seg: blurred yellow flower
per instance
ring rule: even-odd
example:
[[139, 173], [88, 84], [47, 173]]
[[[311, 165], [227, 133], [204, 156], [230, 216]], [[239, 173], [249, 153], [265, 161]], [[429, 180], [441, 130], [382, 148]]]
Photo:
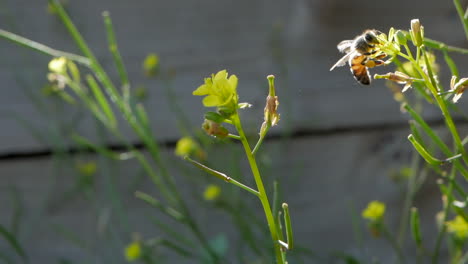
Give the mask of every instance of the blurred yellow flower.
[[60, 58], [55, 58], [50, 61], [48, 65], [49, 70], [54, 73], [62, 74], [66, 73], [67, 67], [67, 59], [64, 57], [58, 57]]
[[221, 192], [221, 188], [219, 186], [212, 184], [211, 184], [206, 187], [206, 188], [203, 195], [205, 200], [211, 201], [217, 199], [219, 196]]
[[177, 156], [182, 157], [194, 155], [199, 158], [201, 159], [205, 159], [206, 158], [206, 154], [205, 153], [197, 142], [190, 137], [184, 137], [180, 139], [179, 139], [176, 144], [175, 153]]
[[380, 220], [383, 216], [385, 212], [385, 204], [381, 202], [377, 201], [373, 201], [369, 203], [366, 209], [364, 209], [362, 213], [362, 217], [369, 220], [374, 221]]
[[452, 233], [458, 238], [462, 239], [466, 239], [468, 236], [468, 224], [463, 217], [459, 216], [456, 216], [453, 220], [449, 221], [446, 222], [446, 224], [448, 232]]
[[141, 257], [142, 253], [141, 245], [140, 242], [136, 241], [137, 242], [133, 242], [126, 247], [125, 250], [125, 256], [126, 260], [130, 262], [133, 261], [137, 260]]
[[76, 166], [78, 170], [82, 175], [87, 176], [91, 176], [95, 174], [97, 170], [97, 166], [96, 162], [90, 161], [91, 162], [86, 162], [78, 163]]
[[193, 152], [196, 147], [197, 149], [197, 143], [190, 137], [184, 137], [180, 139], [177, 142], [175, 150], [175, 154], [178, 156], [182, 157], [189, 156]]
[[159, 70], [159, 57], [158, 55], [154, 53], [150, 53], [145, 59], [143, 63], [143, 68], [145, 75], [150, 76], [156, 76]]

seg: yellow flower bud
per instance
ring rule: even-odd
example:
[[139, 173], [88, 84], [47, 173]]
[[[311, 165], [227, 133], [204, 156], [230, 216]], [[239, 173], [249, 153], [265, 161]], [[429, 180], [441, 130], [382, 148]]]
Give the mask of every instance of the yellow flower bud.
[[216, 185], [211, 184], [207, 186], [203, 194], [204, 199], [208, 201], [212, 201], [218, 198], [221, 192], [221, 188], [220, 187]]
[[55, 58], [50, 61], [48, 65], [49, 70], [54, 73], [61, 74], [65, 74], [67, 70], [67, 59], [64, 57], [58, 57], [60, 58]]
[[373, 201], [369, 203], [366, 209], [364, 209], [362, 213], [362, 217], [371, 221], [377, 221], [382, 219], [385, 212], [385, 209], [386, 207], [384, 203], [377, 201]]
[[412, 20], [411, 21], [411, 26], [410, 33], [413, 44], [417, 47], [419, 47], [423, 45], [424, 35], [424, 29], [422, 25], [420, 23], [419, 19], [414, 19]]
[[130, 262], [138, 260], [142, 255], [142, 250], [140, 242], [136, 241], [130, 244], [125, 248], [124, 252], [126, 260]]
[[457, 238], [465, 240], [468, 236], [468, 224], [463, 217], [459, 216], [456, 216], [453, 220], [449, 221], [446, 222], [447, 230], [448, 232], [454, 234]]

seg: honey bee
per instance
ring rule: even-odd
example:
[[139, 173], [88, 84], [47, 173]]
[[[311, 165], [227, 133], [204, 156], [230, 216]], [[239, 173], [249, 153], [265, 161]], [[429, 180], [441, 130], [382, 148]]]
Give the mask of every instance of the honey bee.
[[369, 85], [371, 81], [371, 77], [368, 68], [371, 68], [382, 65], [385, 63], [382, 59], [386, 57], [386, 54], [378, 49], [378, 45], [381, 44], [378, 35], [382, 34], [380, 31], [373, 29], [365, 31], [354, 39], [352, 40], [342, 40], [337, 46], [338, 50], [343, 53], [346, 53], [336, 64], [331, 67], [330, 72], [336, 67], [344, 66], [348, 62], [352, 73], [358, 82], [364, 85]]

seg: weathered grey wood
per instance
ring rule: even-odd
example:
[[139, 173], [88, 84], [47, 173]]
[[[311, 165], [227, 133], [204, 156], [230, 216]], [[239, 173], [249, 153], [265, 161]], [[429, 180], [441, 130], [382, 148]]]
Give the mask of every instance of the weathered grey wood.
[[[356, 1], [335, 0], [331, 1], [203, 1], [163, 2], [144, 0], [137, 3], [122, 1], [69, 1], [67, 9], [81, 32], [106, 68], [118, 84], [116, 73], [106, 46], [106, 39], [101, 17], [102, 10], [109, 10], [114, 21], [118, 41], [134, 87], [145, 84], [150, 96], [146, 104], [156, 136], [164, 140], [173, 140], [179, 137], [176, 119], [171, 111], [161, 82], [144, 79], [140, 64], [148, 52], [157, 52], [161, 57], [162, 68], [176, 70], [176, 76], [173, 87], [179, 103], [188, 116], [194, 129], [199, 128], [204, 110], [199, 99], [190, 94], [208, 75], [221, 69], [237, 74], [240, 80], [238, 89], [242, 100], [253, 103], [254, 107], [246, 116], [250, 123], [260, 125], [267, 83], [264, 76], [276, 73], [282, 119], [290, 125], [280, 126], [278, 131], [285, 129], [322, 129], [404, 122], [405, 118], [382, 81], [375, 81], [372, 87], [362, 87], [355, 82], [347, 68], [341, 68], [329, 73], [328, 68], [340, 57], [334, 45], [342, 40], [352, 38], [366, 28], [376, 28], [386, 31], [390, 26], [407, 29], [411, 18], [419, 17], [425, 27], [427, 36], [460, 46], [466, 46], [462, 28], [451, 3], [439, 1], [411, 1], [395, 0], [390, 4], [385, 1], [375, 1], [371, 4], [364, 0]], [[38, 92], [46, 82], [48, 58], [0, 40], [0, 76], [4, 93], [0, 100], [1, 143], [0, 152], [27, 151], [50, 145], [35, 141], [9, 114], [13, 111], [42, 130], [49, 128], [49, 114], [38, 111], [24, 91]], [[8, 0], [2, 6], [0, 18], [1, 27], [56, 48], [74, 52], [78, 52], [70, 37], [57, 18], [46, 12], [46, 1]], [[75, 124], [87, 135], [94, 139], [91, 122]], [[467, 66], [466, 59], [456, 55], [462, 74]], [[442, 117], [436, 109], [428, 109], [427, 116], [436, 119]], [[440, 75], [446, 88], [450, 77], [445, 69]], [[74, 110], [65, 108], [59, 112], [65, 117]], [[392, 71], [393, 67], [377, 69], [372, 73]], [[124, 128], [125, 134], [132, 140], [136, 139], [129, 130]], [[465, 98], [458, 104], [465, 110]], [[440, 56], [439, 63], [446, 68]]]
[[[394, 234], [400, 217], [404, 198], [401, 185], [394, 182], [389, 176], [410, 163], [411, 147], [406, 139], [408, 129], [359, 133], [345, 133], [327, 136], [298, 139], [291, 142], [266, 142], [258, 154], [266, 182], [278, 179], [281, 187], [282, 200], [289, 204], [297, 244], [314, 251], [322, 257], [337, 251], [343, 251], [370, 262], [372, 256], [383, 258], [381, 263], [394, 263], [393, 252], [384, 240], [371, 237], [365, 226], [365, 221], [360, 218], [360, 212], [370, 200], [380, 200], [387, 204], [386, 221]], [[0, 221], [5, 224], [12, 209], [7, 191], [10, 186], [17, 186], [28, 209], [22, 223], [21, 241], [26, 247], [31, 258], [40, 263], [52, 263], [60, 256], [83, 261], [94, 259], [99, 263], [112, 252], [115, 263], [123, 263], [121, 249], [128, 241], [131, 232], [138, 232], [147, 238], [161, 233], [151, 225], [147, 217], [153, 210], [132, 196], [135, 189], [154, 193], [151, 183], [145, 180], [132, 188], [131, 184], [140, 170], [133, 160], [111, 165], [112, 168], [100, 167], [96, 180], [96, 196], [93, 203], [80, 197], [67, 201], [61, 201], [61, 193], [73, 185], [75, 174], [72, 164], [62, 160], [58, 169], [54, 170], [53, 161], [47, 158], [0, 164], [0, 199], [3, 203]], [[231, 220], [205, 204], [202, 208], [194, 201], [200, 198], [204, 183], [195, 187], [191, 181], [210, 182], [222, 185], [224, 198], [229, 200], [232, 187], [214, 178], [207, 179], [195, 171], [186, 178], [180, 168], [184, 168], [182, 160], [168, 158], [171, 172], [175, 175], [185, 197], [195, 194], [191, 208], [209, 237], [222, 233], [227, 234], [231, 244], [236, 239]], [[434, 183], [436, 179], [430, 176], [421, 191], [416, 197], [416, 206], [420, 209], [424, 242], [431, 247], [436, 234], [434, 216], [441, 207], [440, 194]], [[220, 146], [210, 151], [207, 156], [215, 168], [232, 175], [229, 169], [240, 165], [247, 179], [246, 184], [254, 186], [245, 159], [238, 153], [233, 156], [226, 146]], [[124, 229], [107, 195], [109, 185], [104, 175], [106, 170], [110, 170], [118, 186], [128, 218], [129, 230]], [[73, 246], [51, 230], [51, 224], [60, 224], [72, 231], [92, 249], [93, 254]], [[118, 240], [100, 238], [98, 225], [99, 219], [93, 207], [97, 204], [100, 211], [111, 212], [108, 228], [116, 228]], [[354, 236], [351, 207], [355, 210], [363, 233], [365, 249], [361, 250]], [[48, 197], [48, 210], [37, 216], [44, 197]], [[410, 256], [415, 256], [413, 243], [408, 241], [406, 249]], [[259, 201], [247, 194], [243, 199], [247, 202], [255, 205]], [[81, 160], [95, 160], [96, 156], [82, 156]], [[229, 249], [229, 254], [234, 260], [235, 247]], [[169, 150], [162, 153], [167, 157], [173, 152]], [[182, 259], [176, 263], [193, 263]], [[310, 260], [305, 263], [324, 263]], [[263, 219], [260, 207], [258, 216]], [[238, 151], [241, 146], [231, 146]]]

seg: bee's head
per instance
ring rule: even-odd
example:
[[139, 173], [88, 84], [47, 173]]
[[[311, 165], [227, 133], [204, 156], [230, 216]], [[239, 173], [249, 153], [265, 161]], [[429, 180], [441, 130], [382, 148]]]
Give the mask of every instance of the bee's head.
[[380, 42], [377, 36], [383, 33], [379, 32], [381, 31], [375, 30], [368, 30], [364, 35], [364, 37], [365, 41], [369, 44], [376, 44], [380, 43]]

